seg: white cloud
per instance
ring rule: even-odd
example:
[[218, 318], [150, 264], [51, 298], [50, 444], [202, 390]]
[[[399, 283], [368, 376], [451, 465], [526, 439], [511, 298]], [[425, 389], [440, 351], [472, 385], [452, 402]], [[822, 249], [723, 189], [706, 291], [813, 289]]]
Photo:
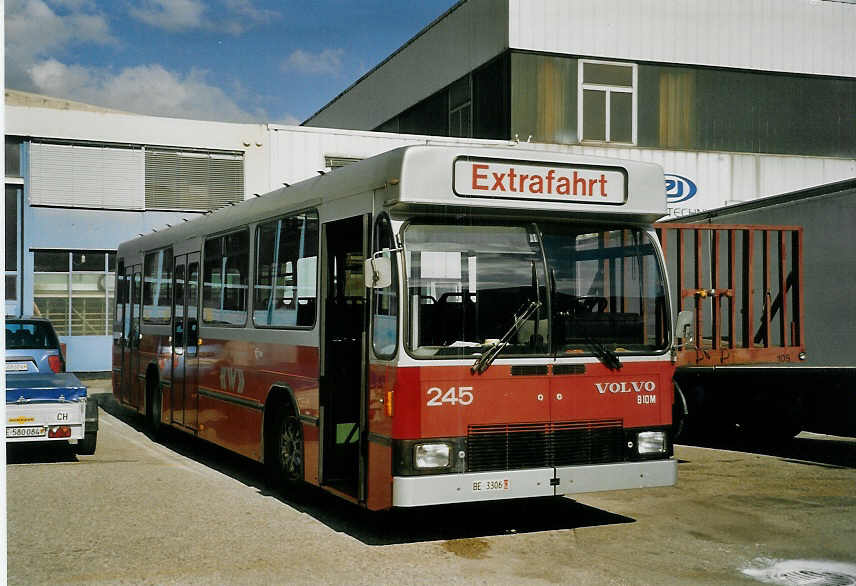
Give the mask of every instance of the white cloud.
[[140, 6], [131, 8], [129, 12], [131, 16], [149, 25], [171, 31], [179, 31], [200, 28], [206, 25], [204, 4], [198, 0], [145, 0]]
[[345, 53], [344, 49], [325, 49], [316, 54], [298, 49], [291, 53], [281, 65], [282, 71], [294, 71], [305, 74], [324, 75], [337, 75], [341, 73], [343, 64], [342, 59]]
[[288, 113], [285, 113], [277, 119], [272, 122], [275, 124], [288, 125], [293, 126], [297, 126], [301, 124], [301, 120], [294, 116]]
[[244, 110], [220, 88], [208, 83], [205, 71], [194, 70], [184, 75], [169, 71], [160, 65], [149, 65], [127, 68], [116, 74], [106, 71], [66, 65], [51, 59], [32, 66], [29, 71], [32, 80], [38, 91], [47, 95], [58, 96], [121, 110], [150, 115], [237, 122], [257, 121], [259, 117]]
[[[118, 41], [111, 32], [106, 18], [96, 10], [91, 3], [85, 0], [52, 0], [50, 4], [42, 0], [8, 0], [6, 4], [5, 19], [6, 44], [5, 48], [6, 84], [10, 88], [37, 91], [27, 71], [32, 65], [73, 45], [85, 44], [108, 45], [119, 45]], [[62, 9], [59, 15], [52, 5]]]
[[71, 43], [115, 44], [119, 43], [111, 33], [107, 21], [100, 13], [88, 10], [88, 5], [81, 3], [82, 9], [73, 9], [60, 17], [44, 0], [8, 0], [6, 4], [5, 17], [6, 51], [12, 60], [29, 59], [35, 56], [48, 54]]
[[281, 14], [276, 11], [268, 9], [258, 8], [254, 6], [252, 0], [224, 0], [228, 12], [248, 21], [251, 25], [265, 24], [273, 20], [280, 18]]
[[[261, 111], [250, 113], [238, 106], [237, 102], [220, 88], [209, 82], [205, 71], [193, 70], [186, 74], [169, 71], [160, 65], [152, 64], [126, 68], [121, 71], [64, 63], [60, 55], [68, 48], [80, 44], [119, 45], [118, 41], [112, 34], [107, 21], [90, 0], [7, 0], [5, 17], [6, 35], [6, 87], [143, 114], [227, 121], [254, 121], [264, 119], [265, 113]], [[176, 19], [189, 25], [194, 17], [192, 11], [174, 12]], [[181, 2], [174, 2], [177, 11], [181, 9]]]
[[[129, 13], [132, 17], [154, 27], [173, 32], [196, 30], [222, 31], [237, 36], [256, 26], [263, 25], [281, 17], [280, 12], [256, 7], [251, 0], [221, 0], [220, 4], [225, 11], [213, 15], [202, 0], [143, 0], [141, 5], [130, 8]], [[61, 0], [71, 2], [84, 0]]]

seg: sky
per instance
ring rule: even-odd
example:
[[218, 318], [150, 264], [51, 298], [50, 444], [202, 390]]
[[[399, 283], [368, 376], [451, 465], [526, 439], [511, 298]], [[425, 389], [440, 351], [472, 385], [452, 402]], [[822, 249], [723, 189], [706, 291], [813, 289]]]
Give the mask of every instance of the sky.
[[294, 124], [304, 121], [456, 3], [454, 0], [5, 0], [5, 53], [6, 87], [143, 114], [233, 122], [264, 122]]

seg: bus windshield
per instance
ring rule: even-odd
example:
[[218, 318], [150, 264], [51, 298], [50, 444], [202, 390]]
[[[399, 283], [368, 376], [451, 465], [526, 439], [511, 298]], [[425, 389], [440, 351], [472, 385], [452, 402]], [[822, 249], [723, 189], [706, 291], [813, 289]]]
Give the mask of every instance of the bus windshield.
[[563, 356], [661, 352], [667, 348], [665, 285], [655, 246], [646, 232], [635, 228], [606, 228], [573, 224], [543, 223], [512, 225], [456, 225], [410, 224], [404, 234], [408, 300], [408, 351], [417, 358], [442, 357], [467, 357], [480, 355], [497, 342], [533, 302], [539, 304], [521, 327], [517, 328], [502, 351], [502, 356]]

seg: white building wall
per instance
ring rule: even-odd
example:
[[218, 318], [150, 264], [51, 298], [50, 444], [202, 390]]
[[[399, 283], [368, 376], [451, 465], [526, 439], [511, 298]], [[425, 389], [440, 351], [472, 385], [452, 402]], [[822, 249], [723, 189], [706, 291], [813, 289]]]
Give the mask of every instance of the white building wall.
[[[662, 165], [665, 173], [689, 180], [695, 187], [695, 194], [679, 202], [677, 179], [670, 193], [666, 194], [670, 215], [677, 216], [708, 210], [732, 204], [856, 177], [856, 159], [846, 159], [718, 152], [677, 151], [672, 150], [561, 145], [539, 143], [525, 145], [530, 148], [652, 162]], [[514, 142], [433, 137], [345, 130], [279, 126], [271, 125], [270, 129], [270, 191], [313, 176], [324, 167], [324, 156], [365, 158], [403, 146], [421, 144], [461, 144], [508, 145]], [[687, 195], [689, 186], [685, 184], [683, 195]]]
[[646, 61], [851, 77], [856, 75], [856, 4], [822, 0], [508, 0], [509, 12], [509, 47], [515, 49], [638, 61]]
[[244, 152], [244, 166], [245, 196], [265, 190], [266, 184], [264, 180], [269, 171], [266, 139], [268, 135], [264, 124], [238, 124], [126, 114], [110, 112], [96, 112], [20, 106], [6, 106], [6, 135], [74, 141], [136, 145], [146, 145], [181, 148], [192, 148]]
[[[816, 186], [856, 177], [856, 159], [847, 159], [717, 152], [676, 151], [633, 147], [623, 148], [580, 146], [536, 145], [536, 148], [559, 149], [582, 154], [654, 162], [663, 167], [667, 181], [673, 181], [672, 189], [665, 193], [670, 216], [676, 217]], [[689, 185], [684, 183], [682, 198], [677, 193], [680, 178], [687, 180], [695, 186], [695, 194], [685, 199]]]
[[270, 145], [270, 168], [268, 192], [279, 188], [285, 183], [292, 184], [316, 175], [320, 171], [326, 171], [325, 160], [326, 156], [364, 159], [403, 146], [426, 144], [459, 144], [508, 145], [508, 141], [497, 141], [440, 137], [321, 128], [269, 125], [269, 136], [267, 140]]
[[393, 116], [415, 104], [501, 53], [508, 47], [508, 5], [506, 0], [468, 0], [428, 27], [398, 51], [343, 93], [344, 100], [336, 98], [306, 123], [317, 127], [332, 126], [351, 129], [369, 129], [377, 127]]

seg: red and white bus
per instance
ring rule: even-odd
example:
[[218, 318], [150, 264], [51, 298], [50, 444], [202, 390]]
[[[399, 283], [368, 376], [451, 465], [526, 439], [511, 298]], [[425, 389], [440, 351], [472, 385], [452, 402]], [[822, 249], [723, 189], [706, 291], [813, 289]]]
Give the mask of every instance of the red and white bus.
[[265, 464], [272, 481], [287, 489], [305, 481], [373, 510], [428, 505], [672, 485], [677, 481], [670, 429], [673, 402], [672, 313], [661, 250], [651, 223], [666, 213], [662, 170], [654, 164], [506, 147], [411, 146], [392, 151], [122, 244], [119, 248], [112, 388], [118, 401], [145, 414], [154, 429], [169, 425]]

